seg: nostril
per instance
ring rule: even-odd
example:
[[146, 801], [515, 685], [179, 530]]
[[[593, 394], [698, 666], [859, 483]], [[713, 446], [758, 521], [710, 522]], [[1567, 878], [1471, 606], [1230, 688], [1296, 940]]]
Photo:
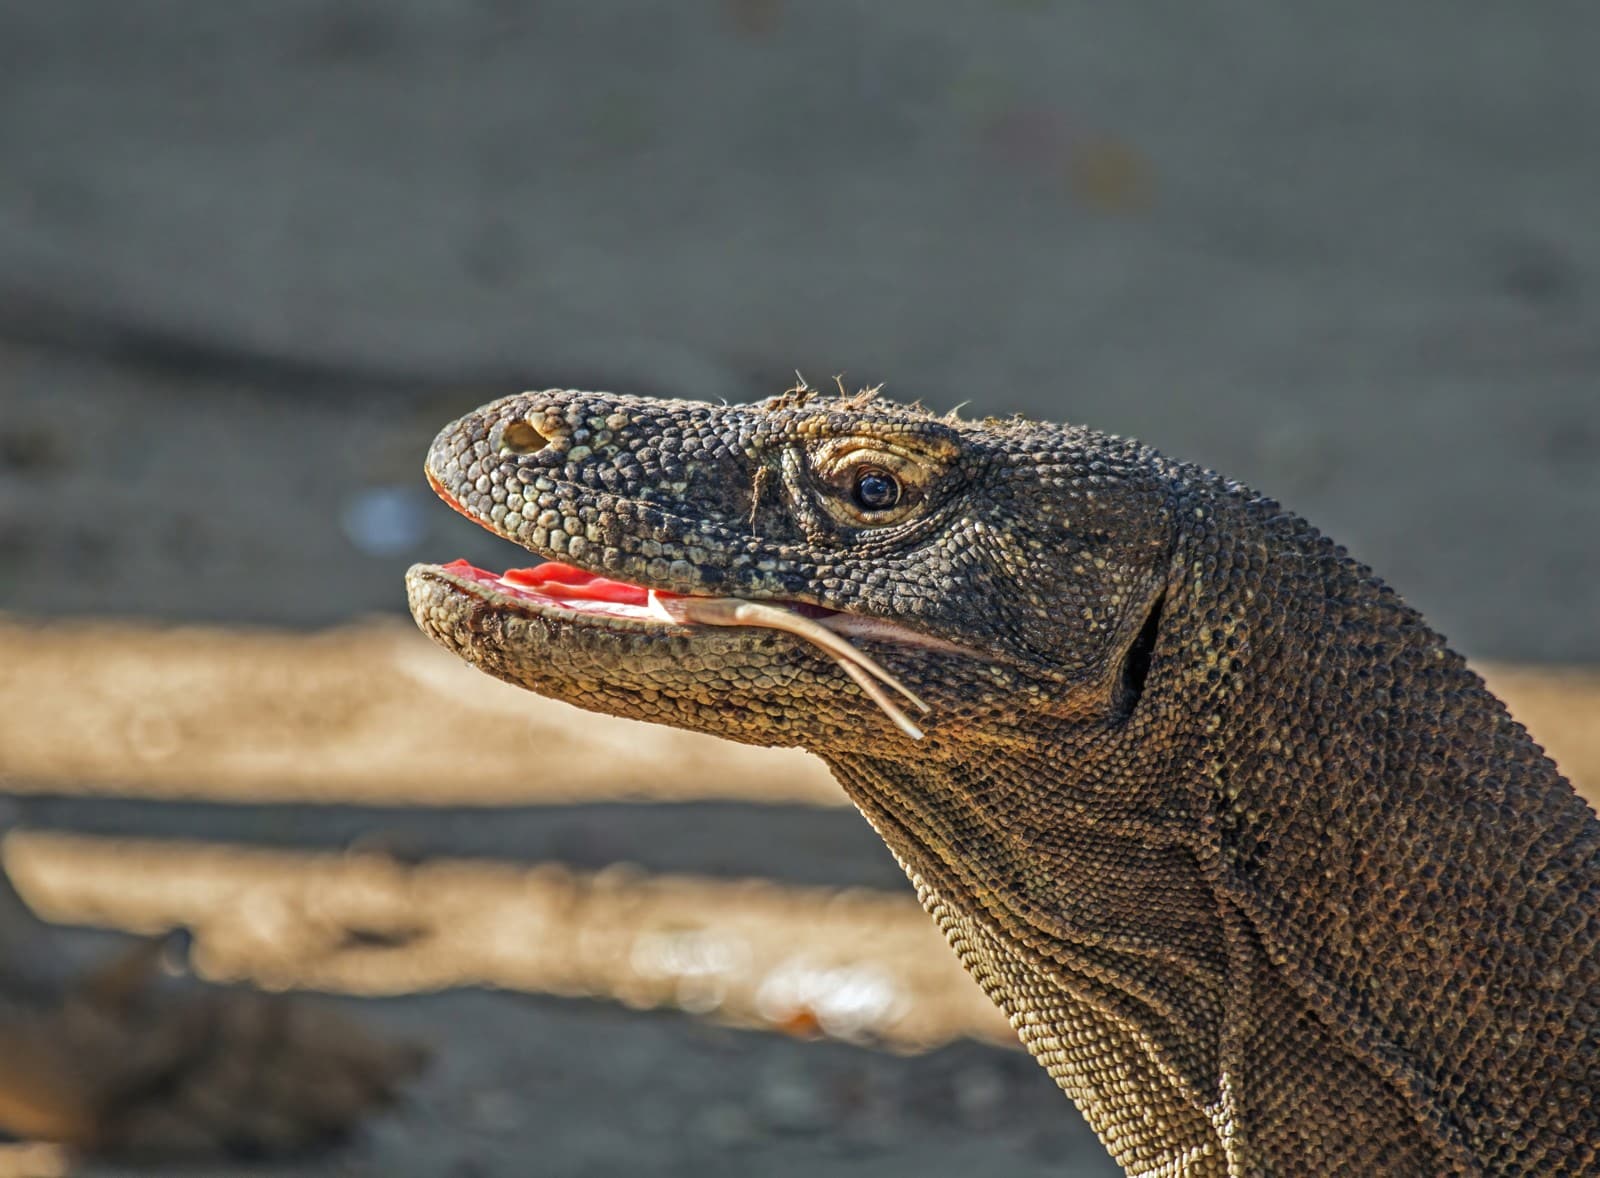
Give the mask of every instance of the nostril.
[[531, 424], [525, 421], [512, 421], [501, 428], [497, 442], [497, 449], [519, 455], [529, 455], [542, 450], [550, 440]]

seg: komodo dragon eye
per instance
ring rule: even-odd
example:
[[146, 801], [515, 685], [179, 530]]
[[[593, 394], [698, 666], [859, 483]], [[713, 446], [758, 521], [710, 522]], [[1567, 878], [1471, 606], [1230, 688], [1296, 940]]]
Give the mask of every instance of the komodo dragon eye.
[[819, 504], [834, 521], [852, 531], [873, 531], [911, 522], [925, 514], [956, 458], [956, 446], [937, 437], [925, 438], [887, 431], [883, 437], [864, 433], [827, 437], [807, 447], [802, 461], [809, 467], [810, 483]]
[[878, 467], [865, 467], [858, 472], [855, 478], [853, 497], [858, 506], [867, 511], [882, 511], [893, 507], [900, 501], [900, 486], [893, 476]]

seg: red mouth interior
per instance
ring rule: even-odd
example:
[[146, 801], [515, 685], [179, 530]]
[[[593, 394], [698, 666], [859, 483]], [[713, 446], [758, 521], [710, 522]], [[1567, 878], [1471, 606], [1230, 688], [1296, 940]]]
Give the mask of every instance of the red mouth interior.
[[[558, 600], [589, 601], [643, 607], [647, 605], [647, 591], [644, 587], [609, 579], [565, 563], [552, 561], [526, 568], [510, 569], [496, 578], [494, 574], [479, 570], [463, 559], [441, 566], [446, 570], [475, 579], [495, 579], [536, 592], [541, 596]], [[658, 596], [672, 597], [676, 595], [658, 592]]]
[[[440, 567], [458, 576], [492, 588], [499, 592], [536, 600], [547, 605], [553, 602], [570, 603], [573, 609], [635, 618], [649, 607], [649, 591], [645, 587], [611, 579], [560, 561], [547, 561], [536, 566], [514, 569], [498, 574], [478, 568], [463, 558]], [[490, 527], [460, 504], [431, 472], [426, 473], [429, 484], [447, 505], [479, 526]], [[831, 616], [838, 611], [807, 603], [776, 601], [780, 604], [812, 619]], [[656, 589], [655, 597], [669, 599], [684, 595]]]

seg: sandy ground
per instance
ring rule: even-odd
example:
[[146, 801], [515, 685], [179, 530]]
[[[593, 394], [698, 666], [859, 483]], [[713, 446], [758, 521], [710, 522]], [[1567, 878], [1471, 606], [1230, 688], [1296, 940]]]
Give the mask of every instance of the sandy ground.
[[[241, 623], [313, 628], [400, 610], [400, 573], [412, 559], [516, 559], [430, 500], [417, 475], [427, 438], [456, 412], [517, 388], [565, 383], [743, 401], [842, 370], [907, 398], [1088, 421], [1241, 476], [1314, 520], [1371, 563], [1473, 657], [1518, 664], [1600, 664], [1600, 221], [1600, 157], [1580, 147], [1600, 119], [1593, 4], [1514, 9], [1488, 1], [1124, 6], [1057, 2], [540, 4], [255, 0], [188, 6], [108, 2], [0, 8], [0, 608], [22, 619], [131, 617], [226, 624], [234, 667], [256, 672], [247, 707], [273, 738], [240, 750], [205, 709], [144, 706], [113, 723], [93, 711], [65, 647], [54, 660], [63, 736], [31, 722], [8, 735], [10, 819], [69, 832], [332, 855], [376, 832], [429, 861], [604, 868], [632, 860], [651, 876], [768, 877], [790, 887], [904, 888], [885, 851], [808, 767], [791, 763], [759, 806], [753, 777], [679, 764], [652, 779], [648, 746], [606, 736], [611, 774], [552, 773], [512, 712], [436, 712], [503, 759], [479, 776], [418, 741], [384, 792], [344, 738], [382, 745], [362, 707], [419, 683], [417, 665], [373, 653], [300, 697], [275, 639], [232, 633]], [[362, 1016], [436, 1042], [440, 1059], [411, 1104], [339, 1158], [259, 1174], [459, 1175], [1109, 1173], [1104, 1158], [1042, 1073], [1018, 1053], [965, 1040], [923, 1056], [739, 1030], [617, 1003], [473, 990], [361, 1003]], [[1538, 733], [1593, 758], [1592, 695], [1545, 674], [1505, 684]], [[168, 692], [216, 681], [125, 634], [107, 666], [151, 665]]]
[[[400, 1037], [451, 1041], [401, 1112], [377, 1122], [343, 1155], [277, 1164], [158, 1167], [154, 1172], [236, 1178], [443, 1176], [467, 1178], [553, 1174], [603, 1178], [617, 1174], [775, 1176], [916, 1174], [965, 1175], [984, 1170], [1010, 1175], [1117, 1174], [1116, 1168], [1094, 1160], [1095, 1143], [1062, 1112], [1060, 1094], [1022, 1052], [962, 1043], [927, 1055], [904, 1057], [826, 1041], [808, 1042], [576, 1000], [457, 991], [446, 995], [362, 1002], [352, 1013]], [[149, 1173], [112, 1165], [89, 1165], [72, 1172], [92, 1178]]]

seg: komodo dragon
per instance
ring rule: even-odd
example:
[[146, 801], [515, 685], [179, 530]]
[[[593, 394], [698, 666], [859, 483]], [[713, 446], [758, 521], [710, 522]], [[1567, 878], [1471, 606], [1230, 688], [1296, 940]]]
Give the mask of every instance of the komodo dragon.
[[445, 428], [427, 454], [428, 478], [452, 507], [552, 563], [498, 575], [462, 563], [411, 569], [411, 610], [426, 633], [490, 674], [585, 708], [819, 754], [892, 850], [960, 958], [1129, 1173], [1147, 1175], [1600, 1175], [1600, 822], [1461, 658], [1372, 573], [1300, 519], [1240, 485], [1111, 435], [1015, 419], [967, 422], [862, 396], [823, 399], [801, 389], [754, 406], [724, 406], [573, 391], [531, 393], [497, 401]]

